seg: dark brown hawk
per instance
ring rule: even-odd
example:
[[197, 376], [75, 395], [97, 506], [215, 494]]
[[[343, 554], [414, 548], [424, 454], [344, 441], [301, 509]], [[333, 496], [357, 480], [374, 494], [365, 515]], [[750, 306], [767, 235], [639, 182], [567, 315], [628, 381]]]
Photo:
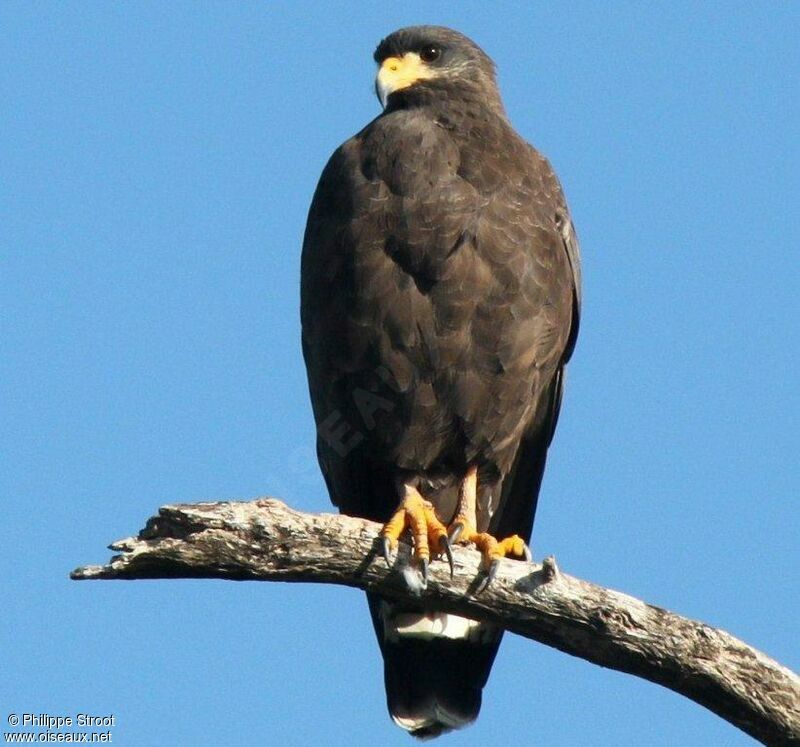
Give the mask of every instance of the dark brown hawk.
[[[492, 61], [476, 44], [454, 30], [430, 25], [401, 29], [380, 42], [374, 56], [379, 66], [376, 87], [384, 112], [335, 151], [322, 174], [310, 209], [303, 247], [301, 307], [303, 346], [316, 424], [319, 461], [333, 502], [342, 512], [383, 522], [386, 555], [405, 532], [414, 544], [414, 570], [405, 577], [424, 587], [430, 555], [450, 555], [450, 541], [474, 542], [483, 554], [488, 581], [501, 556], [526, 556], [546, 456], [558, 416], [564, 373], [578, 330], [580, 283], [578, 244], [561, 187], [549, 163], [514, 131], [502, 107]], [[368, 595], [371, 614], [384, 659], [388, 706], [394, 721], [417, 737], [433, 736], [474, 720], [502, 632], [494, 626]]]

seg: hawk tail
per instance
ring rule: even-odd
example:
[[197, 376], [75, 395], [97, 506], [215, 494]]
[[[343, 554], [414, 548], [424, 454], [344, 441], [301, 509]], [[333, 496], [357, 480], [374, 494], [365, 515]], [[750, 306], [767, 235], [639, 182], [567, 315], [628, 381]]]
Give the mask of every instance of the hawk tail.
[[415, 737], [424, 740], [467, 725], [477, 718], [481, 704], [481, 692], [486, 683], [503, 632], [494, 626], [450, 614], [403, 608], [373, 595], [368, 595], [370, 607], [384, 658], [384, 676], [388, 709], [394, 722]]

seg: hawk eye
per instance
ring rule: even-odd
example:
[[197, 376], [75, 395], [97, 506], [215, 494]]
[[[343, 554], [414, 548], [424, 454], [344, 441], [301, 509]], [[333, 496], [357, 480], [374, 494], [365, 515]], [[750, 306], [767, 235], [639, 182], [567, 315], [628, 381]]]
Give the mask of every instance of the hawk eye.
[[441, 55], [441, 48], [434, 45], [427, 45], [421, 49], [419, 54], [422, 61], [426, 63], [431, 63], [438, 59]]

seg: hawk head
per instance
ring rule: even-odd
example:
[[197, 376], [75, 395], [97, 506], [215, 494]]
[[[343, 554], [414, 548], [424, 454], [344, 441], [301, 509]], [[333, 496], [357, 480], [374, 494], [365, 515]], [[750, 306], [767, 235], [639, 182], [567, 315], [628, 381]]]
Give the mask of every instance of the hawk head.
[[437, 26], [414, 26], [395, 31], [380, 42], [373, 56], [379, 67], [376, 82], [376, 92], [384, 108], [399, 100], [431, 100], [437, 97], [460, 98], [473, 98], [501, 108], [496, 82], [494, 62], [476, 44], [463, 35], [449, 28]]

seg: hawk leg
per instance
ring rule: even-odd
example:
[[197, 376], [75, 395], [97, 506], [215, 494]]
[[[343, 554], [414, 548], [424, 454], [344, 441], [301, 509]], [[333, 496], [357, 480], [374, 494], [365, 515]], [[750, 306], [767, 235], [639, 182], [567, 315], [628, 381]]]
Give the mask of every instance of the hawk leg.
[[488, 533], [477, 531], [477, 467], [472, 465], [467, 472], [460, 488], [459, 501], [456, 517], [450, 526], [448, 531], [450, 542], [463, 544], [474, 543], [483, 556], [483, 562], [487, 572], [486, 582], [481, 587], [485, 588], [496, 576], [500, 559], [504, 557], [518, 557], [530, 562], [532, 558], [530, 550], [524, 540], [518, 535], [513, 535], [502, 540], [497, 539]]
[[422, 496], [416, 488], [404, 484], [405, 494], [397, 510], [381, 530], [382, 548], [387, 564], [391, 565], [390, 556], [391, 551], [396, 545], [401, 535], [408, 529], [413, 537], [413, 555], [420, 567], [423, 583], [427, 582], [428, 570], [432, 546], [437, 554], [444, 553], [449, 562], [451, 578], [454, 570], [451, 548], [446, 527], [436, 516], [433, 505]]

